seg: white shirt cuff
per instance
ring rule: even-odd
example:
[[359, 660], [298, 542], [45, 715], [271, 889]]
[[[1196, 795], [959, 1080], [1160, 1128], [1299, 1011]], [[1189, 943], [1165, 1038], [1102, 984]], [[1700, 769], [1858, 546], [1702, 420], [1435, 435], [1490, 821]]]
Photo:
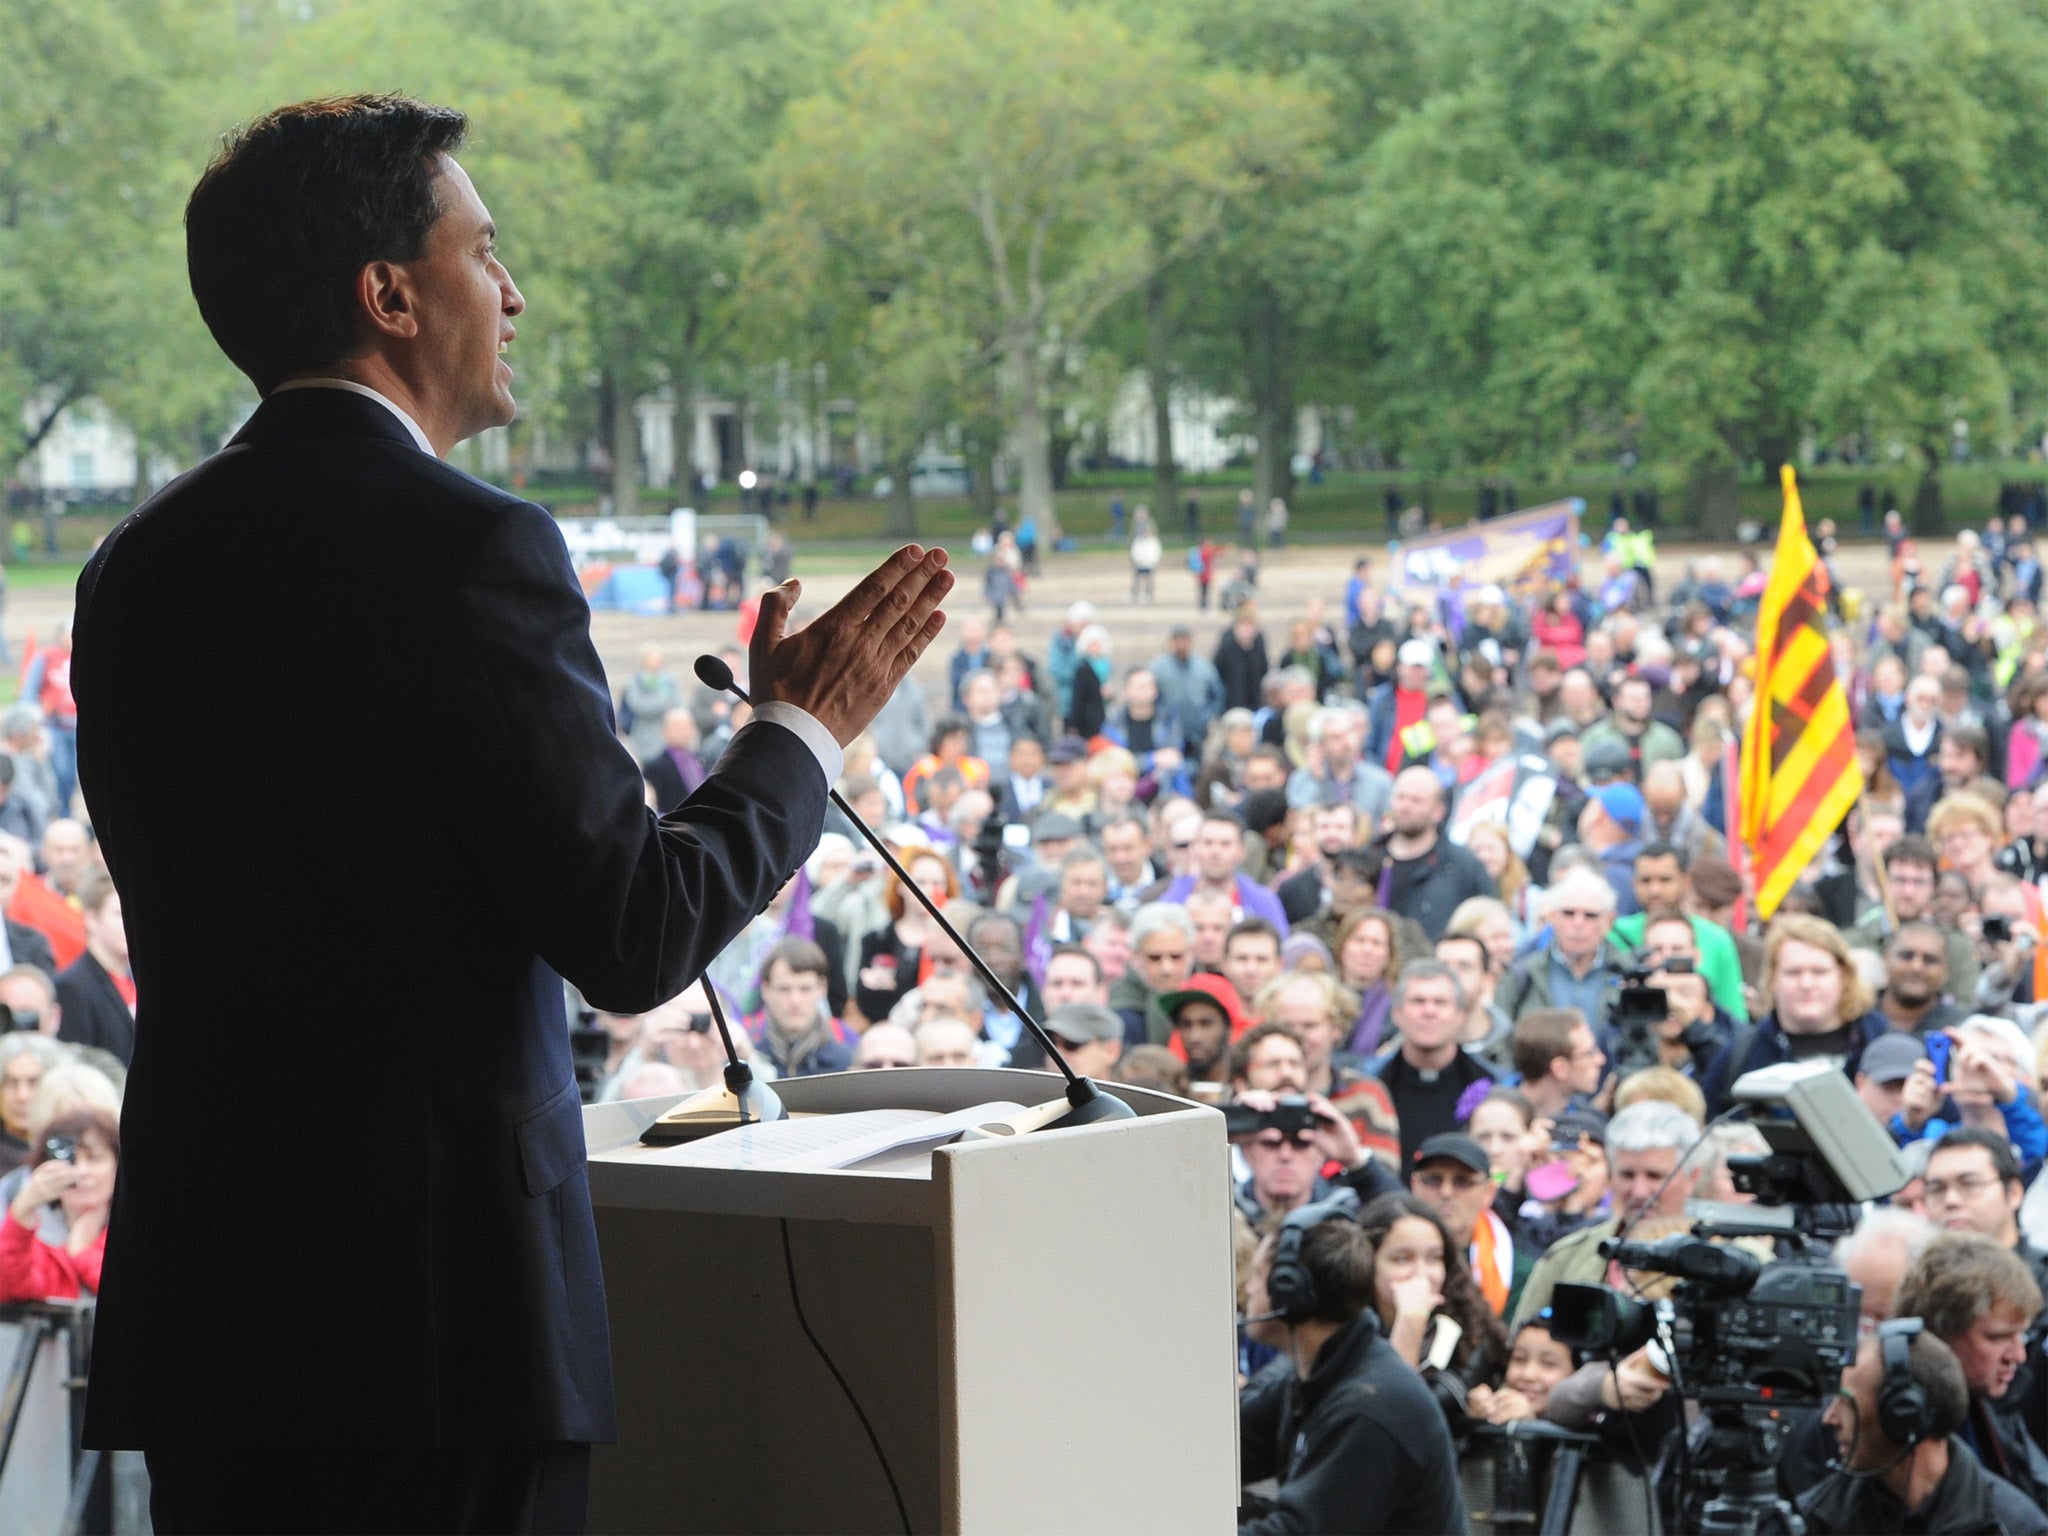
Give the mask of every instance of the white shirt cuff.
[[825, 776], [828, 786], [836, 785], [843, 771], [843, 750], [829, 731], [809, 713], [790, 703], [777, 701], [754, 706], [752, 717], [754, 721], [782, 726], [795, 734], [813, 754]]

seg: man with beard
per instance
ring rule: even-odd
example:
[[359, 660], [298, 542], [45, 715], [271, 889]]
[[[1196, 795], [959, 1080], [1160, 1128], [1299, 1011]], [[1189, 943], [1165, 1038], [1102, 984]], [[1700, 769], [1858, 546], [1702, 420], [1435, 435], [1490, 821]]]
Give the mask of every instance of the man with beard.
[[1942, 930], [1930, 922], [1915, 921], [1902, 924], [1893, 933], [1885, 949], [1887, 985], [1878, 998], [1878, 1006], [1892, 1029], [1926, 1036], [1946, 1029], [1968, 1017], [1966, 1010], [1947, 1000], [1948, 966]]
[[1404, 770], [1395, 780], [1390, 812], [1392, 827], [1383, 844], [1388, 859], [1379, 879], [1383, 906], [1417, 922], [1433, 942], [1441, 936], [1455, 909], [1472, 896], [1496, 897], [1498, 893], [1492, 878], [1471, 852], [1450, 843], [1440, 832], [1446, 809], [1445, 793], [1435, 774], [1425, 766]]

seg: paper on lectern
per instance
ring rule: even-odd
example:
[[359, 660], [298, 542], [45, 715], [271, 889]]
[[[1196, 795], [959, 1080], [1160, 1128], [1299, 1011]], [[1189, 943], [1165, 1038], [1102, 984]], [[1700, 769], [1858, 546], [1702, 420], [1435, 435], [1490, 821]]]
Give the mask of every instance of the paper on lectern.
[[994, 1101], [946, 1114], [916, 1109], [887, 1109], [809, 1116], [741, 1126], [651, 1155], [646, 1161], [670, 1165], [724, 1169], [789, 1171], [843, 1169], [877, 1155], [945, 1142], [982, 1123], [1021, 1113], [1022, 1105], [1007, 1101]]

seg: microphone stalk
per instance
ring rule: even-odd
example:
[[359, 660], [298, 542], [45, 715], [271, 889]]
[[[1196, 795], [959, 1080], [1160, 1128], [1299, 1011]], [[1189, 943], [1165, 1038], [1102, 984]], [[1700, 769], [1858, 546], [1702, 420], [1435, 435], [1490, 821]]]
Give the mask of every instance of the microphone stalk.
[[[1075, 1073], [1048, 1032], [1032, 1017], [1009, 988], [944, 915], [941, 909], [915, 881], [883, 839], [855, 811], [835, 786], [827, 785], [830, 801], [843, 813], [898, 880], [906, 892], [956, 944], [987, 987], [1034, 1038], [1065, 1079], [1070, 1111], [1049, 1128], [1136, 1117], [1133, 1109], [1123, 1101], [1103, 1092], [1090, 1078]], [[753, 702], [722, 658], [700, 654], [694, 672], [707, 687], [728, 692], [749, 705]], [[722, 1015], [714, 1014], [723, 1030]]]

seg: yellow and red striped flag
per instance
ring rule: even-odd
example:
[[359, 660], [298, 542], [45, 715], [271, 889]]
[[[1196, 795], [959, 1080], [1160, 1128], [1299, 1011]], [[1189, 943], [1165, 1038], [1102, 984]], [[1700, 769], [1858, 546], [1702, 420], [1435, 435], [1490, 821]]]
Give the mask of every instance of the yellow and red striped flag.
[[1847, 699], [1822, 622], [1830, 578], [1806, 530], [1794, 470], [1787, 464], [1782, 470], [1784, 509], [1780, 537], [1757, 619], [1754, 702], [1742, 749], [1739, 827], [1754, 873], [1758, 916], [1768, 920], [1800, 874], [1812, 863], [1863, 791], [1863, 781]]

